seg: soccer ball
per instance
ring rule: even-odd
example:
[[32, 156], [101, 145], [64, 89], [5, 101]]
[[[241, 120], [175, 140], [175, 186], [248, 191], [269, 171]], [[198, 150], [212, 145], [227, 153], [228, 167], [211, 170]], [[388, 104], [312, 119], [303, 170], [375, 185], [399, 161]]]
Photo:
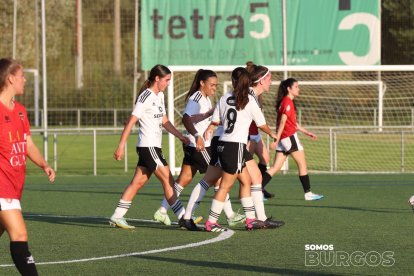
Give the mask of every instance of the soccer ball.
[[414, 195], [410, 197], [408, 202], [413, 206], [414, 209]]

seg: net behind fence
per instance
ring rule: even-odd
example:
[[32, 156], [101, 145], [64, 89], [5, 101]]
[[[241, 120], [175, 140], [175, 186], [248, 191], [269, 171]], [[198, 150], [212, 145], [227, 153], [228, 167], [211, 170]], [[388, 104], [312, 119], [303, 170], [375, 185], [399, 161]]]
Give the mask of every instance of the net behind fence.
[[[414, 126], [414, 71], [400, 70], [391, 71], [387, 70], [381, 71], [373, 70], [334, 71], [327, 68], [323, 71], [309, 71], [305, 69], [287, 72], [288, 76], [298, 80], [300, 87], [300, 96], [295, 99], [297, 109], [298, 123], [315, 132], [320, 137], [315, 143], [304, 136], [300, 136], [301, 140], [305, 147], [309, 169], [314, 171], [339, 172], [401, 172], [414, 171], [414, 161], [410, 157], [414, 152], [413, 136]], [[185, 95], [191, 84], [197, 68], [192, 71], [182, 71], [178, 68], [174, 72], [173, 88], [174, 94], [174, 123], [184, 130], [181, 120], [185, 105]], [[278, 86], [285, 73], [279, 70], [272, 70], [272, 82], [270, 91], [263, 94], [262, 101], [263, 109], [267, 122], [271, 127], [275, 129], [276, 119], [275, 103]], [[217, 67], [218, 78], [220, 84], [212, 102], [217, 102], [218, 98], [226, 91], [231, 90], [230, 71], [222, 71]], [[179, 141], [175, 140], [175, 160], [177, 170], [182, 161], [182, 147]], [[290, 169], [295, 168], [294, 162], [290, 162]]]

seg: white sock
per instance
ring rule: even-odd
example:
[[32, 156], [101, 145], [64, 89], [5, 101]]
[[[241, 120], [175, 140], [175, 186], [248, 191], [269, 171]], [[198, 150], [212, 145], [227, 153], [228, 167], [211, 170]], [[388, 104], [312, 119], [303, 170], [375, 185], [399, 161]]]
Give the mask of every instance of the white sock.
[[[166, 198], [164, 197], [162, 201], [161, 206], [159, 209], [160, 212], [164, 214], [166, 214], [170, 206]], [[179, 197], [184, 188], [179, 184], [175, 182], [174, 187], [174, 188], [177, 198]]]
[[[226, 197], [224, 204], [224, 208], [223, 209], [227, 219], [233, 218], [235, 214], [235, 212], [233, 211], [230, 199], [229, 194], [227, 194]], [[219, 187], [214, 187], [216, 193], [219, 189]]]
[[267, 217], [265, 213], [263, 198], [262, 185], [260, 184], [253, 184], [255, 185], [251, 185], [251, 196], [253, 200], [256, 213], [258, 219], [262, 221], [264, 221], [268, 218]]
[[240, 199], [241, 201], [242, 207], [243, 205], [243, 210], [245, 214], [247, 219], [254, 219], [256, 218], [255, 213], [255, 209], [252, 197], [251, 196], [249, 197], [245, 197]]
[[191, 194], [189, 199], [184, 217], [184, 219], [191, 219], [192, 214], [196, 211], [195, 210], [199, 205], [202, 199], [206, 193], [209, 188], [209, 185], [203, 180], [201, 180], [194, 188]]
[[184, 216], [185, 210], [181, 201], [177, 197], [177, 199], [173, 205], [171, 205], [171, 208], [176, 215], [178, 219], [182, 218]]
[[129, 209], [131, 207], [132, 203], [131, 201], [127, 201], [120, 199], [120, 200], [117, 205], [117, 207], [114, 212], [112, 216], [111, 215], [111, 219], [116, 219], [123, 218]]
[[209, 214], [208, 221], [213, 222], [211, 223], [216, 223], [223, 209], [225, 202], [222, 202], [215, 199], [213, 199], [211, 207]]

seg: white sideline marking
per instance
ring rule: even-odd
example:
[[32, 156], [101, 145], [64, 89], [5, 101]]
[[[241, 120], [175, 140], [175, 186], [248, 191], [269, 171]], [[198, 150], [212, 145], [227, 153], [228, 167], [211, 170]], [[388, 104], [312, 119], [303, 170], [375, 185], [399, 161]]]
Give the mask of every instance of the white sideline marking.
[[[229, 228], [227, 231], [223, 232], [218, 236], [214, 238], [199, 242], [184, 245], [151, 250], [147, 251], [130, 253], [108, 256], [97, 257], [81, 259], [70, 260], [62, 261], [40, 262], [36, 262], [36, 265], [66, 264], [71, 263], [75, 263], [95, 261], [102, 260], [119, 258], [151, 254], [178, 250], [195, 247], [206, 245], [218, 242], [223, 241], [231, 237], [235, 232]], [[44, 217], [67, 218], [74, 218], [97, 219], [110, 219], [105, 217], [98, 217], [76, 216], [52, 215], [41, 215], [43, 214], [36, 215], [26, 214], [23, 216], [32, 217]], [[128, 219], [126, 220], [145, 222], [155, 222], [151, 220], [137, 219]], [[9, 267], [14, 266], [14, 264], [1, 264], [0, 267]], [[127, 229], [122, 231], [128, 231]]]

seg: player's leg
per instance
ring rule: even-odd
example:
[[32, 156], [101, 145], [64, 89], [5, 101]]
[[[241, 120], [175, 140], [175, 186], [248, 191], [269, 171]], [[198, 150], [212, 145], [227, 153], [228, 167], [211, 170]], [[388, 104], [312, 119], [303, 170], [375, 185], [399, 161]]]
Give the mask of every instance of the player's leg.
[[311, 191], [310, 179], [309, 178], [305, 156], [304, 150], [299, 150], [291, 153], [292, 158], [293, 158], [296, 163], [298, 168], [299, 178], [303, 188], [304, 192], [304, 196], [305, 200], [318, 200], [323, 198], [325, 196], [317, 194], [316, 194]]
[[4, 205], [2, 211], [0, 211], [0, 223], [2, 227], [8, 234], [10, 238], [10, 250], [13, 261], [15, 265], [19, 272], [23, 275], [38, 275], [37, 272], [34, 260], [29, 250], [28, 243], [28, 238], [26, 226], [20, 209], [4, 210]]
[[179, 219], [184, 216], [185, 210], [181, 201], [177, 197], [174, 190], [173, 185], [174, 187], [174, 180], [169, 167], [170, 166], [166, 165], [164, 166], [158, 166], [156, 170], [154, 172], [155, 176], [159, 179], [163, 187], [164, 191], [164, 195], [174, 213], [175, 213], [178, 219]]
[[[264, 143], [262, 138], [260, 136], [260, 140], [256, 143], [255, 150], [255, 154], [258, 156], [259, 160], [258, 167], [261, 173], [263, 178], [267, 170], [267, 164], [269, 163], [270, 159], [270, 155], [268, 150]], [[274, 194], [267, 191], [265, 188], [266, 185], [262, 185], [262, 191], [265, 198], [270, 198], [274, 197]]]
[[[174, 184], [174, 189], [177, 197], [179, 197], [183, 190], [191, 181], [196, 172], [196, 168], [195, 170], [192, 166], [183, 163], [181, 169], [180, 174], [175, 183]], [[161, 203], [161, 205], [158, 209], [154, 214], [154, 220], [165, 224], [166, 225], [171, 225], [171, 221], [167, 213], [168, 209], [170, 208], [170, 206], [166, 198], [164, 197]]]
[[124, 229], [132, 229], [136, 227], [129, 225], [126, 221], [124, 217], [131, 206], [132, 205], [132, 201], [136, 195], [139, 190], [141, 189], [151, 176], [151, 173], [146, 167], [138, 166], [137, 165], [134, 176], [129, 185], [125, 189], [109, 222], [111, 226], [118, 227]]
[[208, 219], [205, 225], [207, 231], [212, 232], [220, 232], [226, 230], [217, 223], [220, 215], [223, 210], [225, 204], [225, 200], [227, 195], [230, 191], [232, 186], [234, 185], [234, 181], [236, 180], [237, 176], [236, 174], [226, 173], [228, 172], [223, 171], [219, 190], [215, 194], [211, 206]]
[[271, 167], [264, 173], [262, 183], [265, 186], [269, 183], [272, 178], [272, 176], [278, 172], [282, 167], [287, 158], [287, 154], [286, 156], [283, 152], [277, 151], [275, 155], [274, 161]]

